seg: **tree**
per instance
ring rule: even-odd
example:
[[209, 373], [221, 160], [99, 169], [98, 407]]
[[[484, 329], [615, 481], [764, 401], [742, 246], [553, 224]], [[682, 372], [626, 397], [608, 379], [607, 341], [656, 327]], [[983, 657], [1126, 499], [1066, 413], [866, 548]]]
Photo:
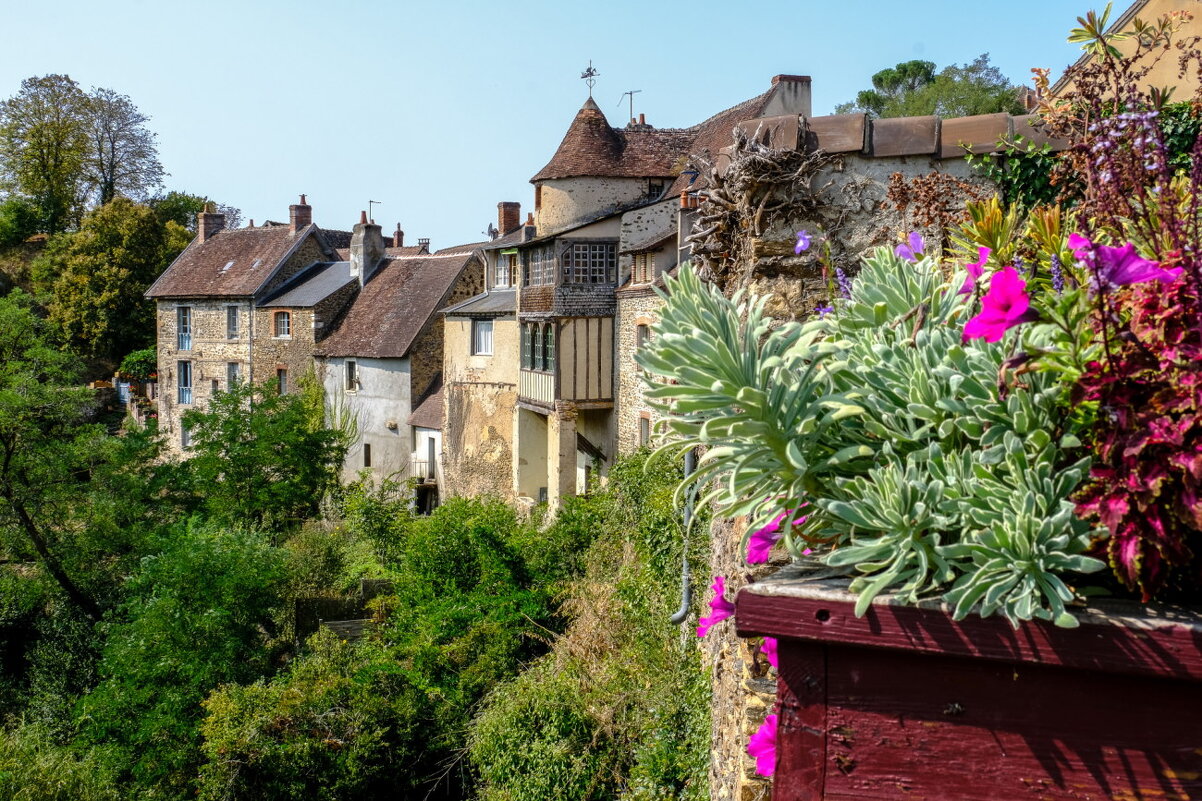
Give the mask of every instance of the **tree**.
[[88, 122], [91, 102], [75, 81], [66, 75], [53, 74], [24, 80], [20, 92], [0, 105], [0, 166], [16, 191], [32, 199], [39, 209], [43, 231], [52, 234], [58, 233], [77, 220], [83, 197], [83, 168], [88, 149]]
[[187, 464], [198, 487], [204, 487], [204, 504], [212, 517], [237, 524], [257, 526], [287, 524], [313, 515], [326, 492], [338, 485], [338, 474], [346, 449], [346, 439], [340, 432], [323, 427], [321, 400], [307, 397], [308, 389], [299, 394], [280, 395], [267, 385], [255, 386], [247, 384], [216, 395], [205, 411], [191, 410], [181, 420], [191, 431], [193, 455]]
[[85, 177], [96, 196], [97, 204], [103, 206], [120, 194], [136, 199], [144, 199], [150, 190], [158, 186], [164, 174], [156, 149], [155, 135], [144, 126], [149, 119], [136, 108], [128, 96], [122, 95], [111, 89], [97, 88], [88, 97], [88, 152], [84, 163]]
[[854, 102], [841, 104], [836, 107], [836, 113], [864, 112], [874, 117], [891, 117], [937, 115], [948, 118], [999, 112], [1020, 113], [1024, 111], [1017, 98], [1017, 88], [990, 62], [987, 52], [965, 65], [951, 65], [936, 73], [934, 63], [924, 61], [909, 61], [881, 71], [872, 76], [873, 89], [861, 91]]
[[216, 211], [226, 216], [226, 229], [238, 228], [241, 220], [241, 210], [235, 207], [215, 202], [206, 197], [173, 190], [163, 195], [151, 199], [147, 202], [163, 222], [175, 222], [193, 234], [196, 232], [197, 215], [205, 209], [213, 201]]
[[8, 534], [8, 551], [30, 549], [71, 602], [93, 620], [99, 620], [101, 610], [96, 600], [86, 592], [64, 566], [63, 530], [69, 520], [68, 510], [79, 495], [91, 463], [102, 450], [103, 428], [86, 422], [84, 415], [95, 399], [90, 390], [72, 385], [74, 376], [72, 357], [48, 345], [44, 323], [23, 305], [21, 292], [0, 299], [0, 535]]
[[49, 305], [49, 318], [62, 332], [69, 345], [90, 356], [112, 360], [152, 342], [155, 328], [153, 303], [144, 297], [145, 291], [181, 249], [178, 238], [169, 248], [166, 231], [152, 210], [123, 197], [117, 197], [109, 203], [89, 213], [64, 250], [48, 257], [55, 265], [44, 265], [43, 269], [53, 270], [53, 295]]

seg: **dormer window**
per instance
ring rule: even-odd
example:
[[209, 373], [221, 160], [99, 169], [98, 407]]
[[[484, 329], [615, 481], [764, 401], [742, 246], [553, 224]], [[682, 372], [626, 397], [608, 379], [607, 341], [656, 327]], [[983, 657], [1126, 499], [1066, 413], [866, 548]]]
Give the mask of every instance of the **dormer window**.
[[516, 250], [503, 252], [498, 255], [495, 272], [494, 286], [498, 288], [506, 288], [511, 286], [514, 277], [517, 258], [517, 252]]
[[274, 318], [274, 336], [278, 338], [290, 338], [291, 334], [291, 321], [290, 312], [286, 311], [280, 311], [275, 313]]
[[574, 243], [565, 252], [563, 258], [564, 283], [591, 284], [613, 283], [616, 279], [617, 247], [615, 243]]

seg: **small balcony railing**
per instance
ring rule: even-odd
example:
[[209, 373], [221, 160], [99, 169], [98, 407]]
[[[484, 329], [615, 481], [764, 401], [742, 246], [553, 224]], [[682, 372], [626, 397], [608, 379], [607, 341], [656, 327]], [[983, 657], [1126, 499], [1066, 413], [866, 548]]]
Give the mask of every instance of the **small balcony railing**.
[[410, 475], [425, 484], [432, 484], [437, 483], [436, 467], [436, 463], [426, 458], [418, 458], [416, 455], [411, 458], [410, 469]]

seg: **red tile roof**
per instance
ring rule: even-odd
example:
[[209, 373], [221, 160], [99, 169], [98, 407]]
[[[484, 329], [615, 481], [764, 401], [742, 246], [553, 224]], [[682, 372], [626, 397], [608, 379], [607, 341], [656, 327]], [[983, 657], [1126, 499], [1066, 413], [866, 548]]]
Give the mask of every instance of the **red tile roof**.
[[334, 332], [316, 346], [315, 354], [333, 357], [402, 358], [406, 356], [420, 332], [434, 313], [445, 305], [454, 283], [473, 257], [472, 252], [388, 258], [372, 275], [355, 299]]
[[146, 297], [253, 296], [277, 268], [305, 238], [317, 231], [317, 225], [310, 225], [293, 235], [289, 226], [271, 226], [225, 230], [216, 233], [203, 242], [193, 241], [146, 292]]
[[444, 398], [441, 377], [441, 372], [435, 380], [437, 389], [426, 396], [410, 416], [407, 422], [410, 426], [434, 429], [442, 429], [444, 417]]

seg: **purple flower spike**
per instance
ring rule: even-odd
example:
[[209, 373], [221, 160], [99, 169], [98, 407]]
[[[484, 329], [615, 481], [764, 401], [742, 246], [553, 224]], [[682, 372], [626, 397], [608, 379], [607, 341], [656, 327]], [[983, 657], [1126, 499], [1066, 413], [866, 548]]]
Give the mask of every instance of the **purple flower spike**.
[[747, 748], [747, 753], [756, 760], [756, 771], [766, 777], [772, 776], [776, 766], [776, 747], [778, 723], [778, 715], [770, 714], [765, 718], [764, 722], [757, 731], [750, 739]]
[[811, 238], [807, 231], [803, 229], [797, 232], [797, 241], [794, 249], [795, 254], [799, 254], [806, 250], [808, 250], [811, 244]]
[[823, 305], [816, 308], [816, 312], [820, 317], [824, 317], [828, 314], [834, 312], [834, 307], [830, 305]]
[[1111, 287], [1117, 287], [1156, 280], [1165, 283], [1171, 283], [1180, 277], [1183, 268], [1178, 267], [1166, 270], [1160, 267], [1159, 263], [1142, 258], [1136, 252], [1134, 244], [1129, 242], [1121, 247], [1111, 247], [1103, 245], [1096, 245], [1084, 236], [1074, 233], [1069, 237], [1068, 242], [1076, 257], [1090, 268], [1099, 284]]
[[775, 668], [779, 668], [778, 646], [778, 639], [771, 637], [765, 637], [761, 649], [762, 652], [771, 666]]
[[710, 601], [711, 614], [698, 620], [699, 625], [696, 630], [698, 637], [704, 637], [712, 626], [732, 616], [735, 610], [734, 605], [725, 599], [725, 577], [720, 575], [713, 578], [712, 589], [715, 597]]
[[1051, 280], [1053, 288], [1057, 295], [1062, 295], [1065, 284], [1062, 264], [1058, 256], [1054, 254], [1051, 258], [1050, 263]]
[[982, 297], [982, 312], [968, 322], [963, 333], [963, 341], [982, 337], [988, 342], [998, 342], [1009, 328], [1038, 318], [1037, 313], [1029, 307], [1030, 300], [1025, 291], [1025, 283], [1011, 265], [993, 274], [991, 278], [989, 291]]
[[846, 274], [841, 267], [836, 267], [836, 281], [839, 291], [843, 298], [847, 299], [851, 299], [852, 280]]
[[990, 248], [983, 246], [979, 246], [979, 260], [975, 263], [971, 263], [966, 265], [968, 276], [958, 294], [970, 294], [973, 290], [976, 280], [982, 276], [985, 265], [992, 252]]
[[925, 250], [925, 243], [923, 237], [916, 231], [908, 234], [908, 243], [899, 244], [895, 249], [895, 255], [908, 261], [915, 263], [922, 257]]

